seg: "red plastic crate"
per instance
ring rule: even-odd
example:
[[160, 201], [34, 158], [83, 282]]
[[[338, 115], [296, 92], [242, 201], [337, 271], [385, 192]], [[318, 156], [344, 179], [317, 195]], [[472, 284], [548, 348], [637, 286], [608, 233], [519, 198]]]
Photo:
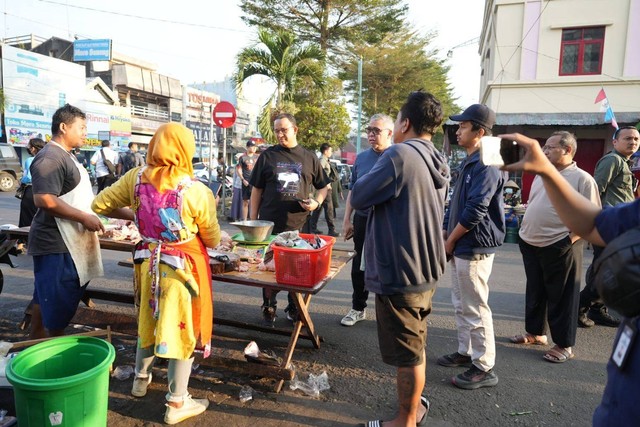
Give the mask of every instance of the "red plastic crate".
[[[334, 237], [320, 235], [318, 236], [328, 244], [319, 249], [297, 249], [273, 245], [272, 247], [274, 255], [276, 283], [291, 285], [306, 287], [312, 287], [326, 277], [330, 271], [332, 248], [336, 240]], [[308, 241], [312, 241], [314, 235], [300, 233], [300, 237]]]

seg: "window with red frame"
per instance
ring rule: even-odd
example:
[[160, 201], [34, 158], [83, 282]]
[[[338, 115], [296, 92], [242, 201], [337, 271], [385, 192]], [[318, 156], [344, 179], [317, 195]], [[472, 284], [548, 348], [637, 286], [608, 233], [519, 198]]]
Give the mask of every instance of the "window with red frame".
[[560, 75], [588, 75], [601, 74], [605, 31], [605, 27], [590, 27], [586, 28], [579, 28], [563, 29], [562, 34], [560, 69]]

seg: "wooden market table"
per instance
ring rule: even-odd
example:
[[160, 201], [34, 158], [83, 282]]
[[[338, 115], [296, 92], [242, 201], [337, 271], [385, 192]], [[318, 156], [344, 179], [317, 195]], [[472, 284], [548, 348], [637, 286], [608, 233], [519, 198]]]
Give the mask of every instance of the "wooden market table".
[[[294, 374], [290, 367], [293, 354], [299, 338], [311, 340], [315, 348], [319, 350], [322, 339], [318, 334], [309, 312], [311, 297], [321, 291], [340, 271], [354, 256], [354, 252], [333, 248], [329, 275], [312, 286], [306, 287], [278, 284], [275, 279], [275, 272], [258, 271], [256, 264], [250, 264], [250, 269], [246, 272], [233, 271], [220, 274], [212, 274], [212, 280], [222, 282], [261, 288], [276, 291], [283, 291], [290, 292], [299, 314], [299, 318], [290, 329], [268, 327], [214, 316], [213, 323], [274, 334], [289, 336], [289, 342], [283, 358], [279, 366], [260, 365], [252, 367], [254, 373], [277, 379], [276, 392], [280, 391], [285, 380], [291, 380]], [[85, 297], [113, 302], [134, 304], [134, 294], [87, 287]], [[132, 253], [135, 243], [101, 238], [100, 243], [102, 249]], [[5, 231], [10, 239], [23, 238], [28, 235], [29, 227], [24, 227]], [[119, 332], [117, 315], [104, 314], [113, 320], [112, 330]], [[133, 267], [132, 259], [128, 259], [117, 263], [122, 266]], [[204, 358], [200, 364], [217, 367], [221, 366]], [[132, 332], [129, 327], [128, 333]]]

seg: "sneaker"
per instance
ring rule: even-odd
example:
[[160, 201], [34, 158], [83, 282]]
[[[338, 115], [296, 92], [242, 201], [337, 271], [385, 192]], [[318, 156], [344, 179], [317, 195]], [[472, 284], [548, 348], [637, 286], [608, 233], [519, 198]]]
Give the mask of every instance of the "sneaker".
[[182, 407], [176, 408], [167, 404], [167, 407], [164, 418], [164, 422], [171, 425], [176, 424], [187, 419], [203, 413], [209, 405], [209, 399], [193, 399], [189, 394], [183, 401]]
[[341, 234], [335, 231], [329, 231], [328, 235], [332, 237], [340, 237], [341, 235]]
[[451, 354], [442, 356], [437, 359], [437, 363], [442, 366], [449, 367], [468, 367], [472, 366], [472, 361], [470, 356], [463, 355], [457, 352]]
[[348, 313], [342, 318], [341, 323], [344, 326], [353, 326], [358, 322], [362, 321], [366, 319], [366, 310], [359, 311], [354, 309], [350, 309]]
[[486, 372], [481, 370], [474, 365], [472, 365], [470, 369], [452, 378], [452, 383], [456, 386], [463, 389], [471, 390], [483, 387], [487, 387], [496, 386], [498, 383], [498, 376], [491, 370]]
[[620, 324], [620, 320], [610, 315], [606, 307], [601, 308], [596, 310], [591, 309], [588, 314], [589, 318], [596, 324], [611, 327], [618, 327]]
[[295, 323], [299, 320], [299, 316], [297, 308], [295, 306], [292, 306], [285, 308], [285, 311], [287, 319], [288, 320]]
[[265, 326], [272, 327], [274, 326], [275, 320], [277, 316], [276, 313], [276, 307], [272, 306], [264, 306], [262, 307], [263, 317], [263, 323]]
[[595, 322], [589, 318], [586, 311], [585, 312], [581, 311], [582, 312], [579, 312], [578, 322], [578, 326], [580, 327], [587, 328], [593, 327], [595, 324]]
[[139, 377], [135, 377], [133, 383], [131, 394], [136, 397], [144, 397], [147, 393], [147, 388], [152, 380], [152, 375], [150, 374], [145, 378]]

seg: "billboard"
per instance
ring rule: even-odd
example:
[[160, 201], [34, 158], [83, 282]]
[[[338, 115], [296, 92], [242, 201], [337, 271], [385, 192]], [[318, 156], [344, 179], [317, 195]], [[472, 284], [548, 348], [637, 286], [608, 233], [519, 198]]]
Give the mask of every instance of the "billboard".
[[73, 59], [75, 62], [86, 61], [110, 61], [111, 59], [112, 48], [110, 39], [97, 39], [93, 40], [90, 39], [86, 40], [75, 40], [73, 44], [74, 48], [74, 55]]
[[82, 108], [85, 85], [85, 68], [79, 65], [9, 46], [3, 45], [2, 52], [3, 86], [5, 98], [4, 131], [6, 132], [7, 142], [22, 146], [26, 146], [30, 138], [37, 137], [47, 140], [51, 139], [51, 119], [54, 112], [61, 106], [68, 103]]

